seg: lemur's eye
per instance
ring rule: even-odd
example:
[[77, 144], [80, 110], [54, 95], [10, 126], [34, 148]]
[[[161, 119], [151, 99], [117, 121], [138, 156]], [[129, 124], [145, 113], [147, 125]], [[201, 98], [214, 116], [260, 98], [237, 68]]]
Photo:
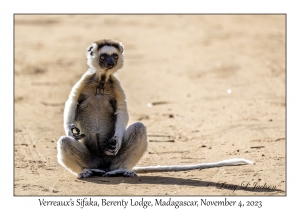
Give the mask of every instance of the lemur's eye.
[[112, 55], [115, 60], [119, 59], [118, 58], [118, 55], [116, 54], [114, 54]]
[[105, 56], [101, 55], [103, 56], [100, 56], [100, 59], [103, 60], [105, 59]]

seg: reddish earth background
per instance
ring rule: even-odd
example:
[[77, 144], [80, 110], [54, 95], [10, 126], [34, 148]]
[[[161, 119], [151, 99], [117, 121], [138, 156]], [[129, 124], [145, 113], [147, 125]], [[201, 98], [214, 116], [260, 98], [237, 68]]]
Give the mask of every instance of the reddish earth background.
[[[285, 83], [286, 79], [285, 62], [285, 15], [279, 15], [36, 15], [15, 15], [15, 65], [14, 78], [15, 86], [14, 190], [14, 195], [286, 195], [286, 96]], [[138, 166], [204, 163], [239, 157], [254, 161], [255, 165], [177, 172], [141, 174], [135, 178], [105, 178], [77, 179], [56, 162], [56, 143], [60, 136], [64, 134], [62, 117], [64, 104], [72, 87], [86, 70], [85, 51], [90, 42], [104, 38], [119, 39], [125, 46], [125, 64], [118, 74], [126, 93], [130, 118], [130, 124], [140, 120], [147, 126], [149, 145], [148, 149]], [[256, 182], [262, 189], [252, 189]], [[225, 183], [228, 187], [220, 187], [219, 183]], [[154, 103], [153, 107], [148, 107], [147, 103]], [[232, 190], [229, 186], [237, 186], [236, 190]], [[244, 188], [245, 183], [249, 183], [248, 187]]]

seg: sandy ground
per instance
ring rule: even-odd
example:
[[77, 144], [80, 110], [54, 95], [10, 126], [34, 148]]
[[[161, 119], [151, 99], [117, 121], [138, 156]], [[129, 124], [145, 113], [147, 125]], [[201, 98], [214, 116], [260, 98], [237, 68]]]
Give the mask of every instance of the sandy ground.
[[[25, 16], [15, 15], [15, 67], [14, 80], [15, 84], [14, 171], [14, 195], [218, 195], [286, 195], [286, 136], [285, 115], [286, 111], [285, 70], [285, 16], [233, 15], [169, 15], [99, 15], [95, 16], [67, 15]], [[78, 179], [59, 165], [56, 159], [56, 142], [63, 133], [63, 114], [64, 104], [72, 87], [86, 70], [85, 50], [91, 42], [105, 38], [119, 39], [125, 46], [125, 65], [118, 73], [127, 97], [130, 120], [129, 125], [139, 120], [147, 126], [149, 145], [148, 150], [138, 164], [139, 166], [158, 165], [205, 163], [218, 161], [231, 158], [244, 158], [254, 161], [255, 165], [250, 165], [178, 172], [140, 174], [135, 178], [125, 178], [121, 177], [107, 178], [97, 177], [89, 179]], [[148, 107], [147, 103], [154, 103], [153, 107]]]

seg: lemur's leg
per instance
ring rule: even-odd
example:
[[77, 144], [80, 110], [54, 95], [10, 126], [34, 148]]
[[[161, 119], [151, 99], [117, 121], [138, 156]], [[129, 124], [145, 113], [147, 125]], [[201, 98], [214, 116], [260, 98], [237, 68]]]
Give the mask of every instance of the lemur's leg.
[[105, 176], [121, 176], [132, 177], [137, 176], [136, 173], [131, 170], [137, 163], [140, 160], [147, 148], [147, 139], [146, 128], [142, 123], [138, 122], [129, 126], [125, 132], [124, 138], [123, 139], [122, 146], [118, 153], [114, 159], [110, 169], [112, 170], [103, 175]]
[[93, 154], [88, 150], [84, 144], [76, 140], [72, 137], [67, 136], [63, 136], [58, 140], [57, 145], [58, 154], [57, 156], [58, 162], [72, 173], [78, 176], [78, 178], [87, 178], [92, 176], [93, 175], [103, 175], [105, 172], [101, 170], [97, 170], [97, 167], [99, 167], [101, 160]]

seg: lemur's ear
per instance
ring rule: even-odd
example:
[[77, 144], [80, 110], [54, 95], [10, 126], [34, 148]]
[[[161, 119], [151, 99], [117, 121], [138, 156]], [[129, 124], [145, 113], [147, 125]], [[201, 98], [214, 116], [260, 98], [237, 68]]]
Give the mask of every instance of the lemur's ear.
[[93, 47], [94, 46], [89, 46], [88, 49], [88, 51], [91, 51]]
[[124, 46], [122, 42], [119, 42], [120, 50], [120, 51], [123, 55], [124, 50]]
[[97, 44], [96, 43], [92, 43], [92, 45], [90, 45], [87, 49], [87, 54], [91, 56], [93, 56], [97, 49]]

